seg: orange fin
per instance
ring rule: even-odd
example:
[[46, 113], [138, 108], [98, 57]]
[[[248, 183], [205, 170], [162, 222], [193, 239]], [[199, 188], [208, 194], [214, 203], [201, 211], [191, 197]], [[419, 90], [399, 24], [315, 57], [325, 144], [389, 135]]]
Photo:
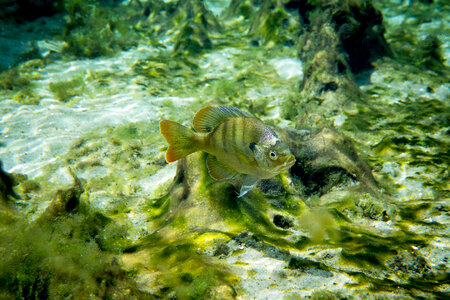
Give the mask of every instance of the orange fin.
[[176, 161], [198, 150], [195, 146], [195, 134], [191, 130], [184, 126], [176, 122], [168, 120], [162, 120], [160, 123], [160, 131], [169, 144], [169, 147], [166, 153], [166, 161], [169, 163]]
[[204, 133], [210, 132], [221, 123], [226, 119], [236, 117], [251, 117], [251, 115], [237, 108], [230, 106], [217, 107], [213, 106], [208, 106], [199, 110], [195, 115], [193, 121], [193, 126], [196, 131]]

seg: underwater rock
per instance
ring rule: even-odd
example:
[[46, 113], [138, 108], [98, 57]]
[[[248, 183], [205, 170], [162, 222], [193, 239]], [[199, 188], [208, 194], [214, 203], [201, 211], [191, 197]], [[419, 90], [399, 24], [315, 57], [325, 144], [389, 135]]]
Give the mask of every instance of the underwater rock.
[[390, 55], [391, 51], [383, 36], [384, 30], [381, 13], [374, 8], [369, 0], [356, 1], [290, 1], [285, 5], [290, 9], [297, 9], [301, 17], [302, 33], [299, 39], [299, 50], [298, 54], [304, 65], [304, 77], [300, 85], [301, 91], [297, 101], [297, 110], [300, 117], [307, 116], [309, 112], [337, 115], [343, 111], [354, 109], [354, 104], [360, 101], [363, 95], [352, 75], [372, 68], [371, 63], [377, 59], [386, 55]]
[[357, 73], [372, 68], [371, 62], [386, 55], [392, 55], [391, 50], [384, 37], [385, 30], [383, 25], [381, 12], [376, 9], [369, 0], [349, 1], [293, 1], [287, 2], [286, 6], [292, 9], [297, 9], [300, 14], [305, 25], [305, 31], [300, 38], [300, 48], [299, 55], [302, 61], [311, 61], [316, 54], [320, 51], [332, 50], [336, 57], [329, 63], [334, 63], [340, 73], [344, 72], [347, 64], [353, 73]]
[[416, 278], [422, 277], [431, 271], [431, 269], [425, 258], [409, 251], [403, 250], [398, 254], [387, 261], [387, 264], [389, 268], [396, 272], [401, 272], [405, 276]]
[[[256, 38], [261, 38], [263, 43], [267, 43], [271, 41], [281, 44], [288, 45], [293, 45], [294, 41], [293, 39], [297, 37], [300, 25], [296, 19], [286, 11], [280, 1], [264, 0], [257, 11], [255, 16], [249, 29], [249, 36]], [[242, 11], [242, 3], [239, 10], [239, 12]]]
[[288, 132], [290, 144], [289, 145], [297, 160], [296, 164], [291, 169], [292, 174], [300, 179], [305, 187], [304, 193], [308, 196], [314, 194], [322, 195], [327, 193], [331, 189], [339, 185], [351, 185], [352, 182], [356, 181], [360, 182], [364, 190], [375, 195], [379, 194], [377, 184], [367, 163], [360, 159], [355, 148], [350, 140], [346, 138], [336, 130], [331, 128], [325, 128], [299, 136], [292, 132]]
[[219, 285], [221, 286], [214, 287], [209, 289], [206, 293], [203, 299], [206, 300], [229, 300], [236, 299], [236, 295], [237, 295], [235, 290], [232, 286], [228, 285]]
[[186, 52], [190, 54], [194, 54], [199, 53], [204, 49], [211, 49], [212, 43], [206, 31], [201, 25], [194, 21], [190, 21], [185, 24], [180, 30], [176, 38], [176, 42], [174, 47], [174, 51], [180, 53]]
[[67, 214], [76, 211], [80, 203], [80, 196], [84, 191], [80, 180], [70, 171], [74, 179], [74, 183], [73, 186], [67, 189], [57, 191], [55, 197], [49, 205], [41, 216], [39, 220], [45, 220], [66, 215]]
[[279, 197], [279, 196], [283, 195], [284, 192], [284, 188], [282, 184], [279, 180], [273, 179], [262, 179], [264, 180], [260, 180], [256, 186], [257, 189], [262, 193], [267, 196]]
[[250, 19], [254, 16], [255, 12], [254, 4], [255, 0], [232, 0], [229, 5], [225, 10], [223, 14], [224, 18], [228, 19], [229, 18], [235, 18], [241, 16], [245, 18], [246, 19]]
[[194, 54], [198, 54], [204, 49], [210, 49], [212, 46], [212, 42], [209, 36], [211, 33], [219, 31], [221, 27], [215, 16], [206, 8], [203, 1], [193, 0], [187, 1], [179, 1], [176, 8], [173, 18], [178, 20], [176, 26], [178, 31], [175, 35], [174, 40], [174, 54], [181, 54], [185, 53]]
[[0, 160], [0, 204], [5, 204], [9, 203], [11, 198], [15, 198], [17, 199], [20, 197], [14, 192], [13, 188], [16, 184], [14, 178], [3, 170], [3, 164]]

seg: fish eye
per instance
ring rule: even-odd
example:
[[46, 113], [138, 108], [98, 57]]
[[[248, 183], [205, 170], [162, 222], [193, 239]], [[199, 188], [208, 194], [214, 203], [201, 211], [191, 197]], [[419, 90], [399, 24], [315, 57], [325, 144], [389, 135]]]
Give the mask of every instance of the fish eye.
[[270, 159], [275, 160], [277, 159], [277, 155], [276, 152], [272, 150], [272, 151], [269, 152], [269, 155]]

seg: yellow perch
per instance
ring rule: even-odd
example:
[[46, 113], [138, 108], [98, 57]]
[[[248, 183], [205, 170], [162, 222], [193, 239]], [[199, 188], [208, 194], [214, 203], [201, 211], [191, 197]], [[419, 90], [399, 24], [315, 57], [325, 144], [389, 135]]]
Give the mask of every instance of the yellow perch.
[[168, 120], [161, 120], [160, 125], [160, 131], [170, 145], [166, 153], [166, 161], [170, 163], [182, 158], [196, 151], [203, 151], [209, 154], [207, 158], [207, 165], [210, 175], [217, 180], [224, 180], [236, 178], [240, 174], [245, 175], [239, 197], [241, 197], [253, 188], [256, 184], [258, 179], [265, 179], [273, 177], [281, 172], [290, 168], [295, 162], [295, 158], [291, 153], [286, 143], [281, 140], [271, 128], [258, 119], [234, 107], [229, 106], [219, 107], [209, 106], [203, 108], [196, 113], [193, 120], [194, 131], [178, 123]]

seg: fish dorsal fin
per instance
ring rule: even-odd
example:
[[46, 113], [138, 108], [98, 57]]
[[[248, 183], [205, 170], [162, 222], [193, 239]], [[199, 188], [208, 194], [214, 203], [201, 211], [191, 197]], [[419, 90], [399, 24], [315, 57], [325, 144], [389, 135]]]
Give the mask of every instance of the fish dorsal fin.
[[226, 165], [220, 161], [216, 157], [212, 155], [208, 155], [206, 160], [209, 173], [214, 179], [219, 180], [224, 180], [231, 179], [237, 176], [239, 172], [237, 172]]
[[210, 132], [221, 123], [226, 119], [234, 117], [251, 117], [251, 115], [237, 108], [230, 106], [217, 107], [213, 106], [208, 106], [199, 110], [195, 115], [193, 121], [193, 126], [195, 130], [199, 132], [206, 133]]

